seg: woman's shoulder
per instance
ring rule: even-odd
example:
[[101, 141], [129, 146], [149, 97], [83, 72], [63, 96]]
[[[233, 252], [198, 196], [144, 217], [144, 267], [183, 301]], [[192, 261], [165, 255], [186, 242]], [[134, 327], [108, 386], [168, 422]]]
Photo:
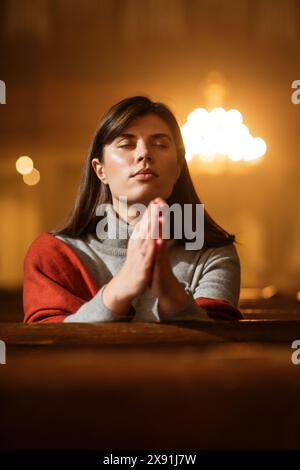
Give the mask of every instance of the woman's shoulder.
[[230, 243], [232, 244], [223, 245], [216, 247], [212, 247], [208, 249], [209, 251], [209, 256], [219, 256], [230, 257], [239, 258], [238, 250], [234, 244], [235, 243]]
[[57, 244], [57, 239], [49, 232], [42, 232], [31, 242], [28, 249], [28, 253], [32, 253], [31, 254], [50, 249]]
[[189, 250], [181, 244], [179, 245], [177, 242], [176, 247], [177, 249], [184, 250], [186, 254], [190, 253], [192, 257], [196, 255], [199, 259], [203, 260], [212, 257], [226, 257], [239, 258], [238, 250], [233, 243], [225, 245], [209, 247], [203, 247], [198, 250]]
[[30, 261], [36, 263], [40, 263], [44, 261], [44, 260], [51, 264], [68, 260], [72, 260], [74, 256], [74, 253], [70, 246], [65, 242], [62, 237], [59, 237], [50, 232], [41, 232], [31, 243], [27, 251], [25, 258], [25, 262]]
[[24, 260], [24, 278], [28, 283], [28, 280], [37, 284], [45, 282], [41, 280], [47, 279], [47, 283], [53, 281], [58, 285], [72, 289], [77, 285], [79, 290], [87, 286], [90, 292], [95, 294], [98, 288], [81, 259], [71, 247], [55, 236], [51, 233], [47, 232], [43, 232], [35, 238], [29, 247]]
[[240, 269], [240, 258], [236, 247], [233, 242], [229, 244], [216, 247], [212, 247], [204, 250], [202, 259], [206, 268], [219, 267], [228, 268], [232, 267]]

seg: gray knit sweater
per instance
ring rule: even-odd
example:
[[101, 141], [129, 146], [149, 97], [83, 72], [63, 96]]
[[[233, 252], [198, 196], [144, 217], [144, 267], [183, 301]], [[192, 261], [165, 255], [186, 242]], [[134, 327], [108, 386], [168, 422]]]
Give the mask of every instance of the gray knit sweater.
[[86, 267], [92, 277], [101, 288], [93, 298], [84, 304], [74, 313], [65, 318], [64, 322], [82, 322], [93, 323], [130, 320], [137, 322], [174, 321], [179, 320], [211, 321], [206, 312], [194, 299], [200, 297], [215, 299], [226, 299], [233, 307], [238, 307], [240, 288], [240, 263], [237, 251], [233, 244], [216, 248], [202, 249], [196, 251], [188, 250], [182, 245], [173, 239], [167, 241], [171, 264], [174, 275], [183, 285], [190, 297], [190, 301], [185, 309], [173, 313], [163, 314], [159, 312], [158, 299], [153, 297], [149, 289], [133, 300], [134, 313], [130, 310], [128, 315], [117, 315], [104, 305], [102, 294], [106, 285], [121, 268], [126, 258], [128, 240], [126, 234], [131, 235], [134, 227], [118, 217], [112, 206], [109, 204], [107, 214], [108, 223], [119, 221], [119, 229], [118, 238], [111, 238], [110, 233], [103, 230], [99, 233], [87, 235], [81, 238], [73, 238], [62, 235], [55, 236], [70, 246]]

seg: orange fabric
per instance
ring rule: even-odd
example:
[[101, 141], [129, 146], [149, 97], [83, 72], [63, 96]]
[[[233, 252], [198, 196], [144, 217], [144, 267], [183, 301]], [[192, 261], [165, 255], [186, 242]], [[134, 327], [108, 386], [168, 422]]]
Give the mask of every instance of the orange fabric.
[[63, 322], [66, 316], [77, 311], [83, 304], [95, 296], [100, 287], [96, 285], [82, 262], [67, 244], [48, 233], [42, 233], [30, 246], [24, 261], [23, 301], [24, 313], [24, 323], [30, 323], [37, 322], [42, 323]]
[[194, 299], [200, 306], [206, 310], [209, 317], [215, 320], [239, 320], [243, 318], [243, 316], [239, 309], [234, 307], [225, 299], [214, 299], [203, 297], [199, 297]]
[[[44, 323], [63, 322], [67, 315], [75, 312], [86, 302], [92, 299], [100, 288], [95, 283], [83, 263], [67, 244], [48, 233], [42, 233], [30, 246], [24, 261], [23, 303], [24, 309], [24, 323]], [[205, 309], [210, 317], [216, 320], [237, 320], [243, 318], [241, 312], [224, 299], [214, 299], [199, 297], [194, 300]]]

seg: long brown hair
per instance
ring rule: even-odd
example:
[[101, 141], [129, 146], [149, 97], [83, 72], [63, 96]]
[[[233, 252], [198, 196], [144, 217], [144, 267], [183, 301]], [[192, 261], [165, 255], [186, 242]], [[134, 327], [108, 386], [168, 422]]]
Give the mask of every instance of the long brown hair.
[[[183, 209], [183, 204], [191, 204], [193, 210], [197, 204], [202, 204], [195, 190], [189, 171], [185, 157], [185, 149], [179, 125], [173, 113], [164, 103], [154, 102], [146, 96], [134, 96], [122, 100], [111, 107], [103, 117], [94, 137], [86, 159], [75, 204], [63, 227], [57, 231], [53, 230], [51, 234], [63, 234], [75, 238], [81, 237], [89, 233], [95, 233], [97, 223], [101, 218], [95, 214], [99, 204], [112, 203], [112, 196], [108, 185], [103, 184], [96, 174], [91, 163], [93, 158], [98, 158], [99, 162], [103, 162], [103, 149], [106, 144], [110, 144], [130, 123], [134, 118], [152, 114], [159, 116], [168, 126], [172, 133], [177, 151], [177, 157], [181, 163], [182, 167], [180, 175], [173, 187], [172, 193], [166, 202], [170, 206], [175, 203], [180, 204]], [[235, 235], [230, 234], [222, 228], [212, 219], [204, 207], [204, 248], [216, 247], [236, 243]], [[179, 242], [184, 244], [187, 240], [183, 237]]]

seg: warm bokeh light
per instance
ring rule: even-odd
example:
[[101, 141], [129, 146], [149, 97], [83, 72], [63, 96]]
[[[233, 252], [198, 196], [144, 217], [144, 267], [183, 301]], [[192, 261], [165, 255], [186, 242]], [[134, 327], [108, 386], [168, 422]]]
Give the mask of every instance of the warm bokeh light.
[[182, 135], [186, 149], [186, 158], [189, 162], [195, 155], [203, 164], [214, 163], [225, 158], [233, 162], [252, 162], [261, 159], [266, 152], [267, 148], [266, 142], [261, 137], [253, 137], [248, 128], [243, 122], [243, 116], [238, 110], [232, 109], [227, 111], [220, 106], [209, 111], [204, 108], [197, 108], [188, 115], [187, 120], [181, 128]]
[[22, 156], [18, 158], [16, 162], [16, 168], [19, 173], [23, 175], [27, 175], [31, 173], [33, 171], [34, 165], [33, 161], [30, 157], [26, 156]]
[[28, 185], [32, 186], [37, 184], [40, 180], [40, 173], [38, 170], [34, 169], [33, 170], [30, 174], [23, 175], [23, 181]]
[[264, 287], [262, 290], [262, 294], [263, 298], [267, 299], [272, 297], [276, 295], [278, 292], [277, 287], [273, 285], [271, 285]]
[[241, 288], [240, 295], [240, 299], [243, 300], [251, 300], [264, 299], [268, 299], [274, 297], [277, 293], [278, 295], [278, 290], [275, 285], [270, 285], [263, 288], [249, 288], [245, 287]]

